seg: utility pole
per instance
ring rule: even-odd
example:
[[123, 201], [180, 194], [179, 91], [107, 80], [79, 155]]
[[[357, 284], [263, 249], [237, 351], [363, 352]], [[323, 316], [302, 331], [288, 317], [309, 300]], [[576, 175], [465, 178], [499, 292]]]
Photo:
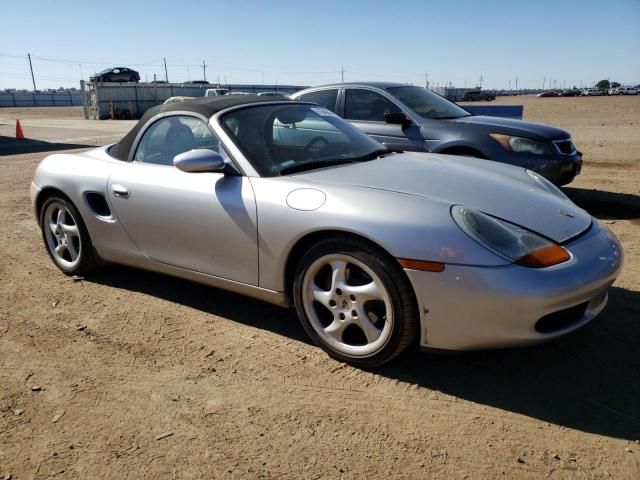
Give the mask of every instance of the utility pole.
[[344, 69], [345, 68], [341, 67], [341, 83], [344, 83]]
[[30, 68], [32, 79], [33, 85], [33, 89], [35, 93], [36, 90], [36, 85], [33, 70], [31, 58], [30, 53], [28, 53], [28, 57]]
[[518, 82], [519, 78], [517, 76], [515, 79], [515, 88], [517, 94], [518, 91]]
[[428, 73], [425, 73], [425, 88], [428, 89], [429, 87], [428, 77]]
[[204, 59], [202, 64], [203, 72], [203, 76], [204, 78], [202, 79], [206, 81], [206, 70], [207, 64], [206, 66]]
[[165, 75], [165, 79], [167, 83], [169, 82], [168, 79], [167, 67], [166, 62], [166, 58], [167, 57], [163, 58], [164, 64]]
[[542, 89], [544, 90], [545, 87], [546, 77], [543, 77], [543, 82]]
[[509, 78], [509, 88], [508, 89], [510, 93], [511, 91], [511, 81]]
[[481, 75], [479, 79], [479, 89], [482, 89], [482, 83], [484, 79], [482, 75]]

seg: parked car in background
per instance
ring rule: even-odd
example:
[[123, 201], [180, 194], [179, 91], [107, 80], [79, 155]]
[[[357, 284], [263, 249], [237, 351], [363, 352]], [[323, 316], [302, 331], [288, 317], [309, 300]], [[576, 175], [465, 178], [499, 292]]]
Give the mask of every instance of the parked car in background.
[[288, 98], [290, 97], [286, 94], [281, 92], [261, 92], [257, 94], [259, 95], [257, 96], [267, 96], [277, 98]]
[[491, 101], [495, 100], [496, 96], [494, 93], [486, 91], [478, 90], [474, 90], [472, 91], [468, 91], [464, 93], [463, 97], [463, 101]]
[[164, 104], [168, 104], [181, 102], [192, 99], [197, 97], [183, 96], [175, 96], [169, 98], [162, 103]]
[[124, 67], [116, 67], [112, 68], [106, 69], [89, 78], [91, 82], [140, 82], [140, 76], [137, 71]]
[[308, 89], [294, 93], [291, 98], [317, 103], [346, 119], [391, 150], [398, 151], [423, 151], [488, 159], [519, 166], [538, 172], [557, 185], [569, 184], [581, 170], [582, 154], [576, 149], [568, 132], [551, 126], [507, 118], [472, 115], [456, 104], [422, 87], [395, 83], [372, 82], [327, 85]]
[[537, 94], [537, 97], [542, 98], [552, 97], [556, 97], [560, 96], [560, 93], [558, 91], [554, 90], [550, 90], [548, 91], [547, 91]]
[[204, 96], [207, 97], [223, 96], [229, 94], [229, 90], [227, 88], [217, 87], [218, 88], [213, 88], [207, 89]]
[[617, 87], [609, 89], [608, 94], [609, 95], [620, 95], [619, 87]]
[[582, 92], [578, 89], [567, 89], [560, 92], [560, 96], [565, 97], [571, 97], [580, 96]]
[[335, 359], [364, 368], [384, 364], [413, 344], [438, 349], [469, 350], [533, 344], [560, 337], [587, 324], [605, 308], [609, 289], [624, 265], [622, 248], [615, 235], [566, 197], [561, 191], [533, 172], [499, 163], [421, 153], [392, 153], [327, 109], [314, 104], [252, 96], [230, 96], [152, 107], [119, 143], [76, 153], [49, 155], [37, 168], [29, 192], [44, 246], [54, 264], [67, 276], [82, 276], [105, 260], [188, 279], [295, 309], [309, 337]]
[[619, 87], [618, 90], [620, 95], [636, 95], [640, 94], [640, 89], [636, 87], [626, 86], [624, 87]]
[[603, 96], [607, 95], [608, 92], [604, 90], [600, 89], [590, 88], [591, 89], [586, 89], [584, 90], [582, 95], [585, 96]]

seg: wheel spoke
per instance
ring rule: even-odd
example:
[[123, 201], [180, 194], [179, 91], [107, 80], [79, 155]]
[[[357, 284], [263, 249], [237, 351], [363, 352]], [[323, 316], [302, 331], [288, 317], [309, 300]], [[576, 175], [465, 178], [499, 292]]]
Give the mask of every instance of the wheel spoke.
[[361, 305], [365, 302], [373, 300], [379, 300], [383, 301], [384, 297], [383, 293], [375, 282], [371, 282], [365, 285], [357, 286], [350, 286], [345, 290], [350, 294], [355, 295], [357, 299], [359, 304]]
[[62, 208], [61, 207], [58, 211], [56, 222], [59, 225], [65, 224], [64, 223], [66, 219], [65, 210]]
[[332, 294], [330, 291], [325, 291], [321, 289], [314, 283], [312, 285], [312, 292], [314, 299], [320, 303], [327, 308], [331, 308], [329, 301], [331, 300]]
[[78, 229], [77, 225], [73, 225], [61, 224], [61, 227], [63, 231], [69, 235], [74, 237], [78, 237], [79, 235]]
[[358, 317], [354, 321], [361, 329], [365, 335], [369, 344], [375, 341], [381, 336], [382, 330], [378, 329], [371, 321], [365, 311], [360, 310]]
[[52, 233], [55, 235], [57, 234], [57, 223], [50, 221], [48, 225]]
[[347, 262], [343, 260], [335, 260], [330, 263], [332, 271], [331, 288], [332, 292], [339, 288], [344, 289], [346, 285], [346, 270]]
[[346, 322], [335, 319], [329, 326], [324, 329], [324, 332], [329, 336], [342, 343], [342, 335], [345, 329], [348, 324]]
[[65, 259], [63, 257], [64, 252], [66, 249], [67, 248], [63, 245], [59, 245], [55, 247], [55, 252], [57, 256], [61, 259]]
[[66, 246], [67, 249], [70, 255], [72, 263], [74, 261], [75, 261], [79, 254], [79, 253], [75, 246], [71, 240], [72, 239], [68, 239]]

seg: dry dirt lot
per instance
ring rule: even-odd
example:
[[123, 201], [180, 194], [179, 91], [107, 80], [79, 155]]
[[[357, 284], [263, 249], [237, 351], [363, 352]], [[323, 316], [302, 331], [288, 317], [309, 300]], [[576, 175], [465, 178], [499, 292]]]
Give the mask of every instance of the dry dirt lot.
[[[620, 237], [626, 252], [626, 266], [611, 292], [609, 305], [597, 320], [562, 340], [533, 348], [445, 355], [408, 353], [377, 371], [361, 371], [330, 359], [310, 343], [292, 312], [233, 294], [152, 273], [120, 267], [107, 267], [77, 282], [59, 273], [46, 254], [29, 204], [28, 189], [33, 172], [43, 152], [0, 156], [0, 436], [0, 478], [24, 479], [65, 478], [479, 478], [640, 478], [640, 143], [640, 97], [547, 99], [501, 98], [496, 103], [525, 103], [525, 118], [569, 128], [585, 157], [583, 173], [566, 191], [574, 200], [606, 223]], [[79, 109], [0, 109], [0, 123], [9, 131], [18, 113], [28, 126], [54, 117], [59, 129], [81, 120]], [[104, 137], [125, 128], [106, 121]], [[54, 131], [49, 139], [71, 142], [73, 138]], [[95, 121], [80, 127], [95, 130]]]

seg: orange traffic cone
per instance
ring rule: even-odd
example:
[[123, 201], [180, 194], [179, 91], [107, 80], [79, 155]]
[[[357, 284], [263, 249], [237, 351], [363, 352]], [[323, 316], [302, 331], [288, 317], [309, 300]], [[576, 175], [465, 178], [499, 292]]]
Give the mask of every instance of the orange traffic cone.
[[21, 140], [25, 139], [25, 138], [19, 119], [17, 119], [16, 122], [16, 139]]

